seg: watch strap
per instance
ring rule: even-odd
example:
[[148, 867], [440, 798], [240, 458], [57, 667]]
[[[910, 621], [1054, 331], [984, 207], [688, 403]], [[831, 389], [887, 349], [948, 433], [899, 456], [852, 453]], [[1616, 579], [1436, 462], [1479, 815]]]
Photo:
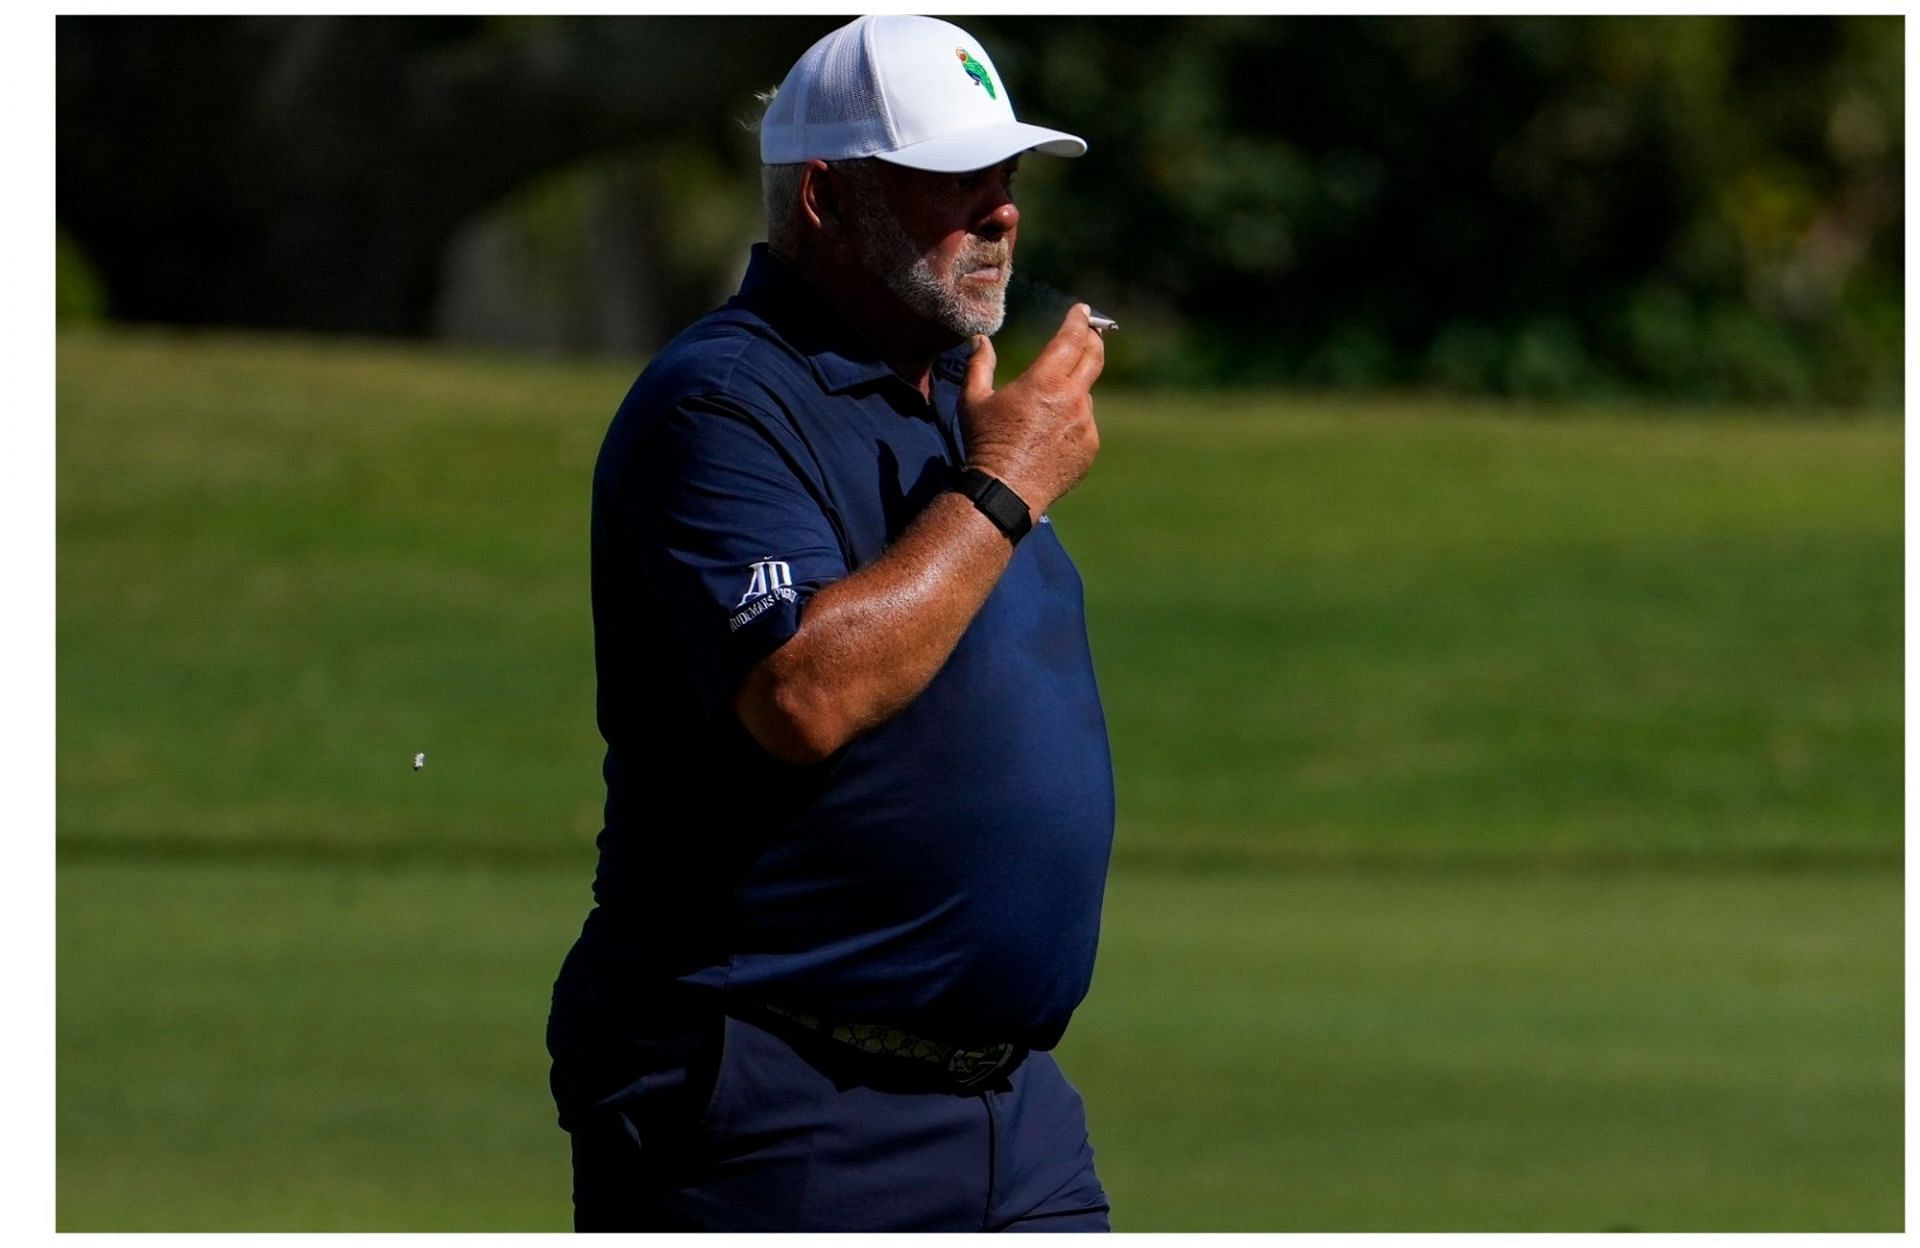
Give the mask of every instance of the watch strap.
[[1016, 545], [1033, 527], [1030, 511], [1024, 500], [997, 478], [978, 468], [968, 467], [958, 471], [953, 488], [967, 498]]

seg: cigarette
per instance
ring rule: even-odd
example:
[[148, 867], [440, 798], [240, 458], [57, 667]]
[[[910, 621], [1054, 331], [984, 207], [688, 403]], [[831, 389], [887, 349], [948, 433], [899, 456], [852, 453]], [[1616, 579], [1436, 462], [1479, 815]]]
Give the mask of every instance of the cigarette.
[[1098, 332], [1104, 332], [1118, 329], [1117, 321], [1100, 313], [1089, 310], [1089, 325]]

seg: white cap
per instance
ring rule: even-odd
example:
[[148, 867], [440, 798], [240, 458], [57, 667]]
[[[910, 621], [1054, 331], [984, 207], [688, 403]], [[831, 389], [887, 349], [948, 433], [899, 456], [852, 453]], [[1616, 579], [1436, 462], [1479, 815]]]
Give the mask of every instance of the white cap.
[[760, 127], [762, 163], [780, 164], [875, 157], [903, 166], [938, 172], [966, 172], [995, 165], [1027, 149], [1069, 158], [1084, 154], [1087, 144], [1077, 136], [1016, 121], [1007, 88], [981, 44], [956, 25], [920, 15], [865, 16], [826, 35], [800, 57], [779, 88]]

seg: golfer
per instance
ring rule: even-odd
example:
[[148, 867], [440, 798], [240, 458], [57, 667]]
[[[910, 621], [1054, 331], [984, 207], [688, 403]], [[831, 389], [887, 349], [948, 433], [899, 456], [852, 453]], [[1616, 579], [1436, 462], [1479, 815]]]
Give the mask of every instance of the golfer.
[[1080, 138], [1016, 121], [1007, 85], [979, 40], [942, 20], [865, 17], [829, 34], [799, 58], [772, 100], [761, 129], [768, 242], [755, 247], [739, 295], [669, 343], [640, 376], [613, 419], [595, 470], [592, 512], [592, 594], [607, 799], [592, 911], [556, 982], [548, 1035], [554, 1096], [573, 1147], [575, 1227], [582, 1230], [1108, 1230], [1081, 1100], [1050, 1055], [1089, 986], [1114, 819], [1110, 755], [1086, 637], [1081, 584], [1047, 512], [1086, 473], [1098, 448], [1090, 392], [1105, 358], [1085, 305], [1073, 307], [1027, 372], [1002, 383], [989, 337], [1001, 326], [1020, 219], [1012, 188], [1022, 154], [1081, 155]]

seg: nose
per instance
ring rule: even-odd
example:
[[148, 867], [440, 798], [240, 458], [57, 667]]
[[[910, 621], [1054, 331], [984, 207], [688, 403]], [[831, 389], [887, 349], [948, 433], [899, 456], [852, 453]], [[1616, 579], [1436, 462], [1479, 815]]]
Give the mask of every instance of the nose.
[[1019, 218], [1019, 211], [1010, 196], [1003, 196], [983, 217], [978, 228], [978, 232], [989, 237], [995, 237], [1013, 232], [1017, 226]]

